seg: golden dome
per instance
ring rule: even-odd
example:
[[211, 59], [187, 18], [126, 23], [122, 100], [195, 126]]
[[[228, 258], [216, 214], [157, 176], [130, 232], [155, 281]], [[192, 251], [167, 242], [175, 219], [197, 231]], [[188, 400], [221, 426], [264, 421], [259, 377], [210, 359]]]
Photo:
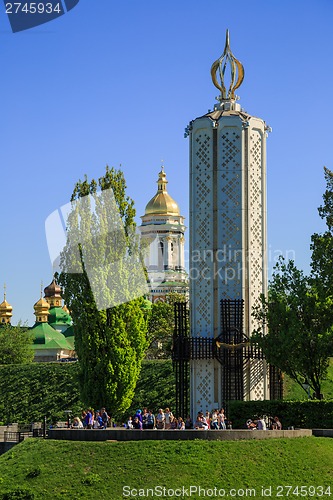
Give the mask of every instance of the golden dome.
[[3, 312], [7, 312], [7, 311], [11, 312], [13, 309], [11, 305], [5, 300], [0, 304], [0, 311]]
[[66, 307], [66, 303], [62, 308], [64, 312], [68, 314], [69, 316], [70, 314], [70, 312], [67, 306]]
[[[12, 316], [12, 311], [13, 309], [11, 305], [4, 299], [4, 300], [0, 305], [0, 318], [3, 319], [7, 319], [8, 322]], [[2, 320], [1, 322], [3, 322]]]
[[166, 186], [168, 182], [164, 170], [163, 166], [162, 169], [159, 173], [159, 177], [157, 182], [158, 186], [158, 190], [154, 197], [150, 200], [146, 206], [145, 211], [145, 215], [170, 215], [179, 216], [180, 214], [179, 206], [171, 196], [167, 192]]
[[0, 305], [0, 313], [1, 323], [8, 323], [10, 322], [10, 318], [13, 316], [12, 311], [13, 309], [11, 305], [7, 302], [6, 297], [6, 285], [4, 285], [4, 299], [2, 303]]
[[40, 298], [34, 305], [35, 314], [36, 316], [40, 316], [49, 315], [49, 311], [50, 305], [47, 301], [42, 298]]

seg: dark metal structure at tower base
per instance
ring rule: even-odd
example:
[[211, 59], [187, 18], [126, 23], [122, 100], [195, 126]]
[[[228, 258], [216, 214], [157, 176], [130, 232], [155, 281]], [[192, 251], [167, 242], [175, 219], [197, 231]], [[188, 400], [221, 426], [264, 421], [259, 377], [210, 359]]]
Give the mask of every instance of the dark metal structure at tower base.
[[[226, 299], [220, 301], [220, 316], [221, 320], [219, 337], [215, 338], [197, 337], [190, 336], [189, 319], [189, 312], [186, 303], [175, 303], [175, 328], [173, 340], [173, 352], [172, 356], [176, 380], [176, 414], [185, 417], [189, 412], [190, 360], [215, 359], [222, 365], [222, 378], [223, 398], [225, 402], [233, 400], [244, 400], [244, 372], [250, 360], [263, 360], [263, 354], [261, 350], [250, 343], [249, 339], [243, 331], [244, 300], [230, 300]], [[283, 394], [281, 371], [270, 365], [269, 369], [270, 385], [270, 399], [281, 399]]]
[[172, 356], [176, 381], [176, 415], [185, 418], [189, 413], [189, 362], [190, 358], [189, 317], [189, 311], [185, 302], [174, 303], [175, 327], [173, 338], [173, 343]]

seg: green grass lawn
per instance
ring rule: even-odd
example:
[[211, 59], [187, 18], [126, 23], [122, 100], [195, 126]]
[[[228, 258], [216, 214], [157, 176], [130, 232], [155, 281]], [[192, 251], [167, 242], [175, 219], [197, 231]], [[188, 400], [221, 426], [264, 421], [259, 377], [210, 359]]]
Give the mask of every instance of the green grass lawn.
[[[212, 488], [225, 489], [228, 494], [230, 489], [241, 490], [235, 498], [251, 496], [244, 491], [252, 489], [251, 498], [262, 498], [262, 487], [272, 487], [272, 498], [279, 491], [278, 486], [315, 486], [332, 486], [333, 468], [333, 439], [316, 437], [304, 438], [230, 442], [187, 441], [171, 442], [166, 441], [126, 442], [76, 442], [35, 439], [27, 440], [0, 457], [0, 488], [1, 494], [20, 488], [29, 490], [34, 496], [6, 496], [2, 498], [69, 499], [90, 499], [101, 498], [115, 500], [126, 498], [144, 498], [143, 489], [161, 487], [157, 492], [163, 492], [163, 487], [169, 490], [185, 487], [185, 495], [179, 490], [174, 494], [158, 495], [163, 498], [189, 498], [190, 486], [198, 486], [212, 494]], [[191, 499], [206, 498], [192, 490]], [[288, 498], [284, 493], [279, 498]], [[316, 499], [320, 495], [311, 495]], [[153, 497], [151, 489], [149, 498]], [[212, 498], [219, 497], [206, 494]], [[328, 498], [328, 494], [321, 497]]]

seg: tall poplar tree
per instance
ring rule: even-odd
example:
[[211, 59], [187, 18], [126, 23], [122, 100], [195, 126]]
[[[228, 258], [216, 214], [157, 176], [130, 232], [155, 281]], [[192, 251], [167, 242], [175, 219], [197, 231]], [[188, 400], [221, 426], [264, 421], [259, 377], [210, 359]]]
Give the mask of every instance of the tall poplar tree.
[[[78, 357], [80, 369], [79, 380], [82, 400], [88, 406], [99, 408], [104, 406], [114, 414], [124, 412], [130, 406], [147, 344], [147, 321], [142, 311], [143, 301], [140, 297], [130, 300], [133, 296], [134, 277], [142, 271], [139, 260], [133, 268], [133, 256], [138, 255], [138, 241], [135, 235], [135, 215], [134, 202], [126, 194], [126, 184], [122, 171], [106, 167], [106, 174], [97, 181], [80, 181], [76, 184], [71, 200], [73, 207], [67, 222], [67, 244], [61, 256], [61, 271], [59, 282], [63, 288], [63, 296], [71, 312], [75, 335], [75, 347]], [[110, 206], [106, 199], [98, 195], [98, 187], [102, 192], [112, 189], [116, 206]], [[102, 309], [97, 307], [97, 302], [108, 304], [118, 304]], [[76, 204], [79, 200], [86, 204], [85, 209], [78, 210]], [[119, 292], [122, 298], [117, 303]]]

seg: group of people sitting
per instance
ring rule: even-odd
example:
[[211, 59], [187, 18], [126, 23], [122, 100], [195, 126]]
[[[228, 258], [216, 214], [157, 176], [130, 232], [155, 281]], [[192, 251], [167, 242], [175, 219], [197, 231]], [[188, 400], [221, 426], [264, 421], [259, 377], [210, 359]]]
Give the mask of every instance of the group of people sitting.
[[277, 416], [273, 417], [275, 418], [262, 416], [260, 417], [256, 417], [253, 421], [252, 419], [248, 419], [245, 424], [247, 429], [252, 430], [282, 430], [282, 426], [281, 422]]
[[194, 423], [189, 415], [184, 419], [181, 417], [176, 418], [168, 407], [164, 410], [160, 408], [155, 416], [152, 410], [146, 408], [137, 410], [134, 416], [129, 416], [127, 423], [125, 427], [129, 429], [133, 429], [142, 430], [146, 429], [173, 430], [178, 430], [195, 429], [206, 430], [210, 429], [215, 430], [231, 428], [231, 423], [228, 422], [223, 409], [218, 410], [214, 410], [210, 413], [208, 410], [205, 414], [203, 412], [199, 412]]
[[101, 408], [101, 410], [93, 411], [92, 409], [88, 409], [82, 412], [81, 420], [78, 416], [73, 418], [71, 429], [106, 429], [107, 426], [110, 420], [110, 417], [107, 412], [105, 408]]
[[134, 416], [129, 416], [126, 426], [129, 429], [136, 429], [140, 430], [147, 429], [162, 429], [185, 430], [188, 425], [188, 419], [184, 420], [180, 417], [176, 418], [173, 414], [169, 408], [159, 410], [156, 416], [154, 414], [150, 409], [149, 411], [146, 407], [142, 410], [137, 410]]
[[[146, 429], [175, 430], [197, 429], [200, 430], [219, 430], [232, 429], [231, 421], [228, 421], [223, 408], [204, 412], [198, 412], [196, 419], [194, 424], [189, 414], [185, 420], [181, 417], [176, 418], [173, 414], [169, 407], [164, 410], [160, 408], [155, 416], [152, 411], [145, 408], [142, 410], [137, 410], [134, 416], [130, 416], [125, 427], [129, 429], [135, 429], [142, 430]], [[94, 412], [91, 408], [82, 412], [81, 420], [78, 416], [73, 418], [71, 425], [71, 429], [106, 429], [110, 421], [110, 417], [104, 407]], [[246, 420], [245, 428], [251, 430], [282, 430], [282, 425], [280, 419], [276, 417], [261, 416]]]
[[207, 429], [216, 430], [222, 430], [231, 429], [232, 425], [230, 421], [229, 422], [222, 407], [220, 410], [216, 409], [212, 410], [212, 412], [206, 411], [206, 413], [200, 412], [197, 415], [196, 420], [194, 424], [194, 429], [198, 429], [209, 430]]

